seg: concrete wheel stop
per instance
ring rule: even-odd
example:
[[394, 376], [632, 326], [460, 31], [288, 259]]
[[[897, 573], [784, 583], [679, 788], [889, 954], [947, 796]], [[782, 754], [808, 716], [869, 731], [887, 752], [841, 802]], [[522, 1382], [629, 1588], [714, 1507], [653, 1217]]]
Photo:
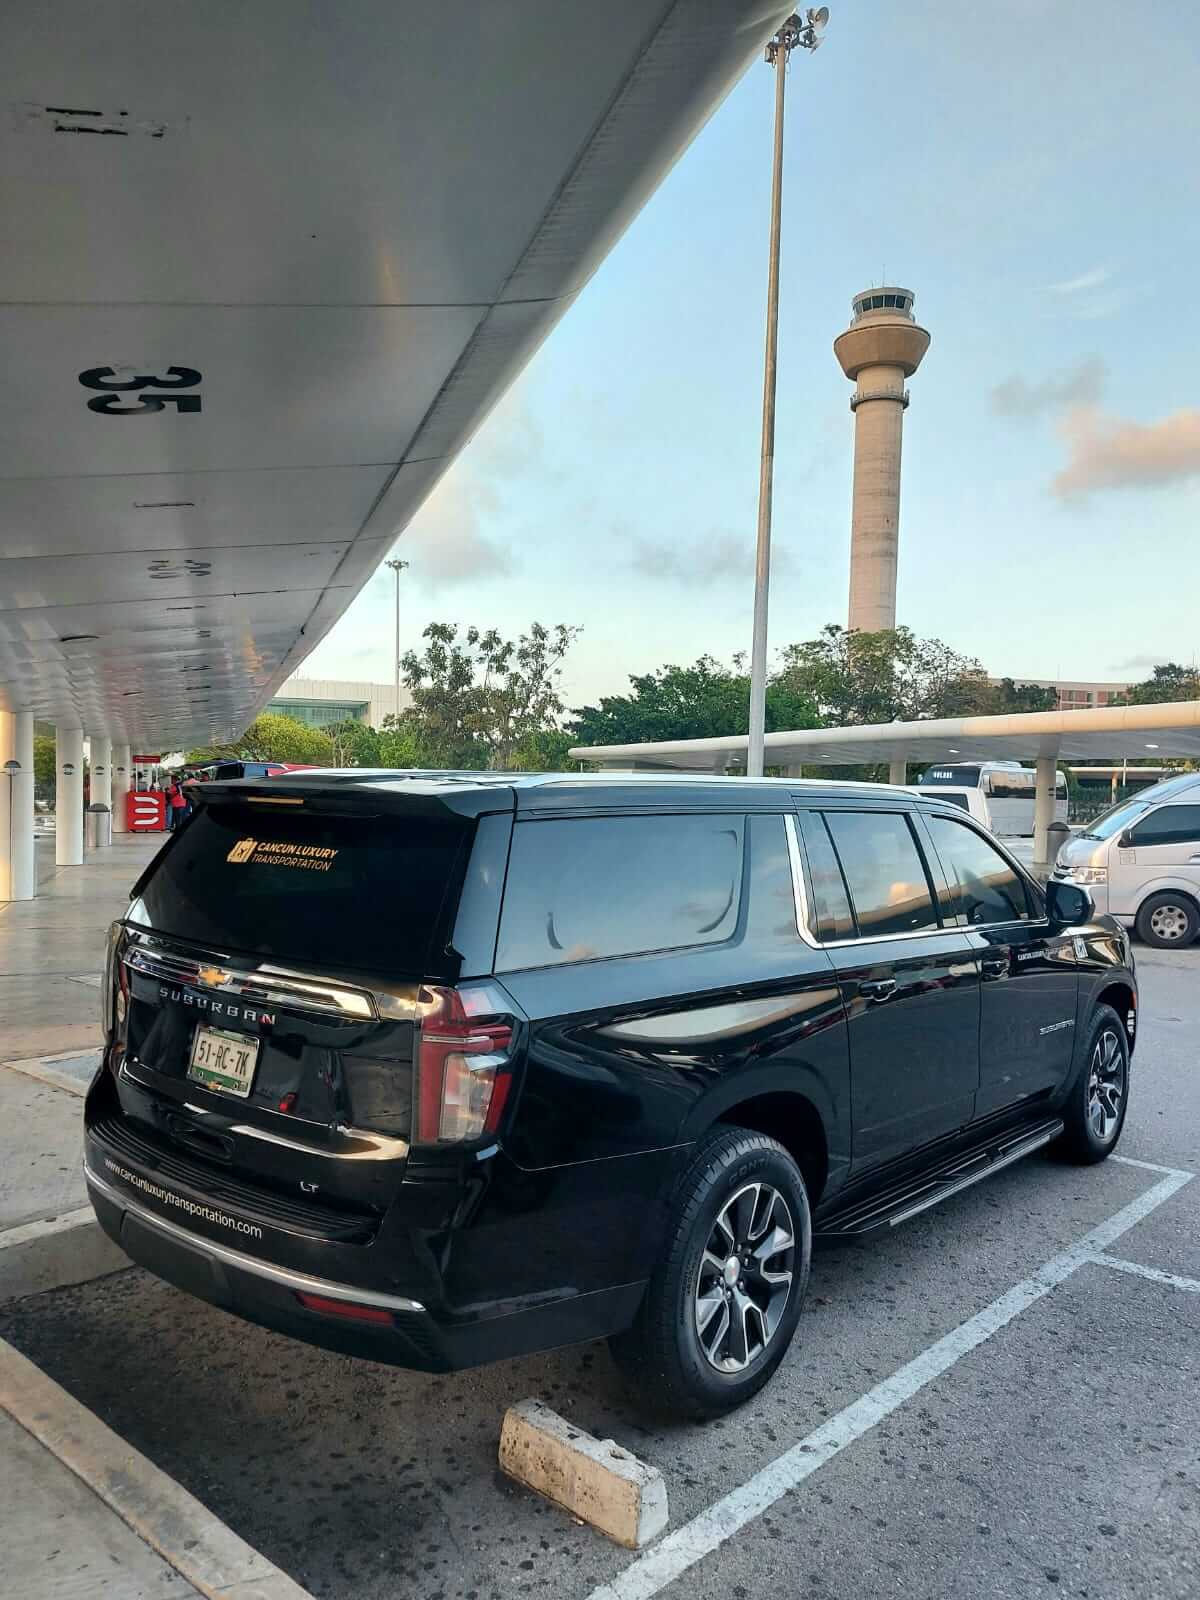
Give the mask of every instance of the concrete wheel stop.
[[527, 1399], [509, 1408], [503, 1422], [499, 1451], [500, 1470], [629, 1549], [641, 1549], [668, 1526], [667, 1490], [661, 1473], [609, 1439], [597, 1440], [535, 1399]]

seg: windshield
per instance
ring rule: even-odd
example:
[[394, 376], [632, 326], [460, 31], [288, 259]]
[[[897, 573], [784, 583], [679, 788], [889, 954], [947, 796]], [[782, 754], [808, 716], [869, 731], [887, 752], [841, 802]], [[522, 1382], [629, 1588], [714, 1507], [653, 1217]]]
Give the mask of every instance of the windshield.
[[1086, 839], [1107, 840], [1132, 824], [1135, 819], [1149, 809], [1148, 803], [1141, 798], [1121, 802], [1092, 821], [1089, 826], [1080, 836]]

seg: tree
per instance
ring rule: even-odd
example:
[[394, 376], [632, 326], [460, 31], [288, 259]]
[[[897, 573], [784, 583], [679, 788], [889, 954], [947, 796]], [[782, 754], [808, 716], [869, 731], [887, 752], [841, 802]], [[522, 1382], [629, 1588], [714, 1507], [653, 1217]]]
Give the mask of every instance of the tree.
[[333, 765], [333, 744], [326, 733], [282, 714], [266, 712], [259, 715], [240, 738], [227, 744], [189, 752], [188, 764], [198, 764], [223, 759], [281, 762], [323, 766]]
[[56, 783], [56, 737], [35, 734], [33, 755], [35, 796], [38, 800], [50, 801], [54, 798]]
[[1130, 687], [1118, 703], [1131, 704], [1160, 703], [1200, 699], [1200, 670], [1194, 667], [1186, 667], [1172, 662], [1153, 667], [1153, 677]]
[[400, 661], [413, 704], [395, 721], [394, 734], [410, 738], [417, 765], [454, 768], [507, 768], [518, 764], [517, 752], [539, 735], [555, 733], [563, 708], [560, 689], [563, 660], [580, 629], [560, 624], [550, 629], [537, 622], [515, 640], [505, 640], [496, 629], [468, 628], [462, 641], [455, 624], [434, 622], [424, 629], [425, 650], [407, 652]]
[[1007, 677], [990, 686], [993, 704], [991, 710], [995, 713], [1051, 711], [1057, 709], [1058, 699], [1056, 689], [1044, 688], [1031, 684], [1016, 684], [1013, 679]]
[[829, 624], [816, 639], [787, 647], [776, 681], [797, 696], [811, 700], [824, 721], [839, 727], [987, 713], [993, 692], [980, 661], [957, 653], [939, 640], [920, 640], [906, 627], [875, 632], [850, 631]]
[[[628, 744], [654, 741], [728, 736], [747, 732], [749, 721], [749, 678], [744, 669], [744, 657], [737, 657], [729, 668], [709, 656], [702, 656], [691, 666], [666, 665], [651, 673], [630, 676], [631, 693], [601, 698], [598, 705], [575, 709], [570, 727], [574, 745]], [[767, 685], [766, 726], [768, 731], [817, 726], [820, 720], [812, 697], [778, 678]]]
[[380, 734], [366, 723], [349, 718], [326, 726], [321, 731], [329, 738], [332, 748], [332, 764], [339, 768], [371, 768], [383, 765], [380, 752]]

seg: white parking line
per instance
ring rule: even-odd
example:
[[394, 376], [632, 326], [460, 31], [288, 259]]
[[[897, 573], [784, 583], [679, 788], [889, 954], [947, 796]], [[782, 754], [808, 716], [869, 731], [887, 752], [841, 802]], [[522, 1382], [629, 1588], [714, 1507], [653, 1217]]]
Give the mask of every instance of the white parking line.
[[1149, 1281], [1170, 1286], [1180, 1290], [1200, 1293], [1200, 1280], [1173, 1274], [1127, 1259], [1115, 1257], [1105, 1253], [1098, 1253], [1091, 1258], [1094, 1263], [1133, 1275]]
[[913, 1359], [746, 1481], [629, 1565], [614, 1580], [593, 1590], [588, 1600], [649, 1600], [863, 1435], [1087, 1263], [1104, 1254], [1108, 1247], [1171, 1197], [1195, 1175], [1190, 1172], [1130, 1161], [1126, 1162], [1163, 1174], [1157, 1183], [1060, 1254]]

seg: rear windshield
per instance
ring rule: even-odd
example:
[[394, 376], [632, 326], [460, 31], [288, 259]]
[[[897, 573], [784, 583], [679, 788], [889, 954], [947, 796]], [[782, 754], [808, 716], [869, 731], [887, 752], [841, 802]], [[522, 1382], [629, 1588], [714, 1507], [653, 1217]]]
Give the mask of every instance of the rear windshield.
[[203, 810], [189, 822], [151, 868], [128, 914], [132, 923], [231, 953], [243, 952], [297, 965], [356, 969], [401, 977], [427, 977], [429, 960], [447, 939], [447, 922], [457, 898], [469, 824], [457, 819], [386, 817], [334, 817], [271, 812], [267, 807], [223, 806]]

